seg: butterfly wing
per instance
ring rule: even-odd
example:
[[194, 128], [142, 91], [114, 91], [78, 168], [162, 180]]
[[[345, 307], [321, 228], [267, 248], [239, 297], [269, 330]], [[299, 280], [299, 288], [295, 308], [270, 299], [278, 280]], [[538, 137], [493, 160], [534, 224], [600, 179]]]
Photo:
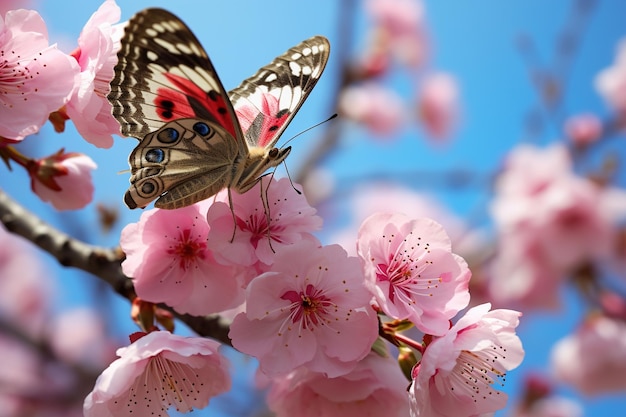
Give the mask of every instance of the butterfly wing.
[[243, 131], [246, 142], [249, 148], [259, 147], [267, 149], [273, 148], [278, 139], [301, 106], [319, 79], [325, 67], [329, 57], [330, 47], [329, 41], [323, 36], [314, 36], [293, 47], [270, 63], [262, 68], [253, 76], [243, 81], [241, 85], [229, 92], [230, 98]]
[[165, 10], [152, 8], [139, 12], [128, 21], [123, 39], [108, 98], [113, 107], [113, 115], [120, 122], [122, 135], [135, 137], [141, 140], [149, 133], [161, 128], [163, 124], [177, 119], [194, 117], [222, 125], [236, 140], [243, 140], [240, 126], [229, 98], [206, 52], [188, 27], [178, 18]]
[[[156, 207], [171, 209], [186, 206], [209, 197], [225, 187], [244, 192], [251, 188], [268, 168], [278, 165], [287, 157], [291, 148], [275, 149], [274, 145], [321, 75], [328, 59], [329, 42], [321, 36], [314, 37], [292, 48], [243, 82], [241, 86], [227, 94], [202, 46], [186, 25], [175, 16], [163, 9], [147, 9], [135, 15], [127, 24], [108, 98], [112, 105], [114, 117], [120, 122], [122, 134], [139, 138], [140, 142], [129, 158], [131, 169], [131, 185], [124, 200], [130, 208], [144, 207], [157, 197]], [[211, 134], [203, 134], [207, 128]]]
[[140, 142], [128, 158], [131, 168], [130, 187], [123, 199], [129, 208], [144, 207], [157, 198], [156, 207], [170, 209], [186, 206], [205, 199], [236, 182], [244, 168], [242, 161], [246, 159], [248, 150], [231, 102], [208, 56], [197, 39], [186, 25], [175, 16], [163, 9], [147, 9], [133, 16], [126, 27], [108, 98], [112, 105], [114, 117], [120, 122], [122, 134], [138, 138]]
[[147, 135], [130, 155], [129, 160], [132, 168], [131, 185], [124, 198], [126, 205], [130, 208], [144, 207], [157, 198], [155, 206], [159, 208], [172, 209], [184, 207], [213, 196], [226, 187], [230, 186], [236, 174], [234, 169], [239, 153], [235, 140], [218, 124], [193, 118], [186, 118], [166, 123], [162, 128]]

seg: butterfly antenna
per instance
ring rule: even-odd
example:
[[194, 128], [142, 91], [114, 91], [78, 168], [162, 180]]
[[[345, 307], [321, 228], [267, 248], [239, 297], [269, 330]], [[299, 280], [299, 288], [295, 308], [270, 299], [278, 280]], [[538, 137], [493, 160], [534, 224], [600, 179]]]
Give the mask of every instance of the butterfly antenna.
[[[290, 142], [299, 136], [337, 117], [339, 115], [336, 113], [331, 116], [325, 120], [314, 125], [308, 128], [297, 134], [288, 140], [282, 147], [286, 146]], [[303, 193], [294, 186], [286, 161], [282, 161], [284, 166], [291, 185], [294, 190], [298, 195]], [[272, 175], [272, 177], [274, 173], [278, 167], [275, 167]]]
[[318, 123], [310, 127], [309, 127], [287, 140], [283, 146], [284, 147], [285, 146], [290, 142], [299, 136], [323, 124], [328, 122], [337, 117], [339, 115], [336, 113], [331, 116], [325, 120]]
[[[302, 192], [296, 188], [294, 184], [293, 183], [288, 167], [285, 161], [283, 161], [286, 173], [292, 187], [297, 194], [302, 194]], [[276, 169], [275, 167], [274, 172]]]

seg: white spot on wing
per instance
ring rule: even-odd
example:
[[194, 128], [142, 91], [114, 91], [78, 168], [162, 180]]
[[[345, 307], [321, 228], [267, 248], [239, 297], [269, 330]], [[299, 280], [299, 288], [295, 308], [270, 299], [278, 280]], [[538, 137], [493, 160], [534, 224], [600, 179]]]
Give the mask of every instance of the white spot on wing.
[[195, 43], [190, 43], [189, 46], [194, 54], [198, 56], [205, 56], [205, 54], [203, 51], [200, 46]]
[[171, 32], [175, 32], [177, 30], [176, 23], [177, 22], [171, 21], [165, 21], [161, 23], [163, 27], [167, 30]]
[[190, 55], [192, 52], [191, 47], [190, 49], [189, 45], [181, 43], [177, 43], [176, 47], [185, 54]]
[[173, 54], [180, 55], [180, 53], [176, 47], [172, 44], [157, 37], [155, 39], [154, 37], [154, 42], [158, 44], [160, 46], [164, 48], [169, 52]]
[[193, 79], [203, 90], [208, 91], [212, 90], [219, 91], [221, 90], [217, 83], [215, 78], [204, 68], [196, 67], [194, 73], [194, 77]]
[[301, 74], [301, 66], [297, 63], [293, 61], [291, 61], [290, 63], [289, 61], [289, 66], [293, 75], [298, 76]]

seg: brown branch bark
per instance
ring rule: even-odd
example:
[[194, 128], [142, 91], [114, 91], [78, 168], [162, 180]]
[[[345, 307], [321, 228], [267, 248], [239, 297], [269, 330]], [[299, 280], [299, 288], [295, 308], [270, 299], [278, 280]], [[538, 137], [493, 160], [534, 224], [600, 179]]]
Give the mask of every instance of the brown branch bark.
[[[27, 210], [11, 198], [0, 189], [0, 220], [8, 231], [23, 237], [36, 245], [56, 258], [61, 265], [81, 269], [108, 283], [118, 294], [131, 301], [136, 297], [132, 280], [122, 272], [121, 263], [126, 257], [119, 247], [107, 248], [91, 245], [75, 239], [45, 222], [33, 213]], [[219, 316], [205, 317], [198, 317], [177, 314], [167, 306], [161, 305], [174, 313], [176, 317], [186, 324], [200, 336], [211, 337], [224, 343], [230, 345], [230, 341], [228, 337], [228, 325]]]
[[113, 287], [118, 293], [126, 298], [131, 299], [135, 297], [132, 283], [129, 278], [124, 275], [121, 269], [121, 262], [126, 258], [120, 248], [104, 248], [87, 244], [75, 239], [46, 223], [33, 213], [27, 210], [11, 198], [4, 192], [0, 190], [0, 220], [9, 232], [19, 235], [33, 243], [56, 258], [61, 265], [80, 269], [100, 278]]

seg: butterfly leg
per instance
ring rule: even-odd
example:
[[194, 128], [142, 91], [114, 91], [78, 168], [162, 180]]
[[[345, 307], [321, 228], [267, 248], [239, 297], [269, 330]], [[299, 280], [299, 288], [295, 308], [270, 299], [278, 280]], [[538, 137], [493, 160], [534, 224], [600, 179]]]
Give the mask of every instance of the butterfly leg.
[[[274, 170], [273, 172], [265, 174], [259, 177], [261, 198], [263, 204], [266, 217], [267, 227], [267, 237], [269, 246], [273, 253], [276, 253], [272, 245], [271, 232], [271, 219], [268, 194], [270, 185], [274, 175]], [[263, 183], [262, 179], [268, 175], [270, 175], [270, 180], [267, 185], [264, 192], [263, 187]]]
[[237, 219], [234, 210], [231, 188], [229, 187], [227, 190], [228, 195], [229, 205], [233, 219], [233, 233], [230, 240], [230, 243], [233, 243], [234, 241], [235, 236], [237, 227]]

